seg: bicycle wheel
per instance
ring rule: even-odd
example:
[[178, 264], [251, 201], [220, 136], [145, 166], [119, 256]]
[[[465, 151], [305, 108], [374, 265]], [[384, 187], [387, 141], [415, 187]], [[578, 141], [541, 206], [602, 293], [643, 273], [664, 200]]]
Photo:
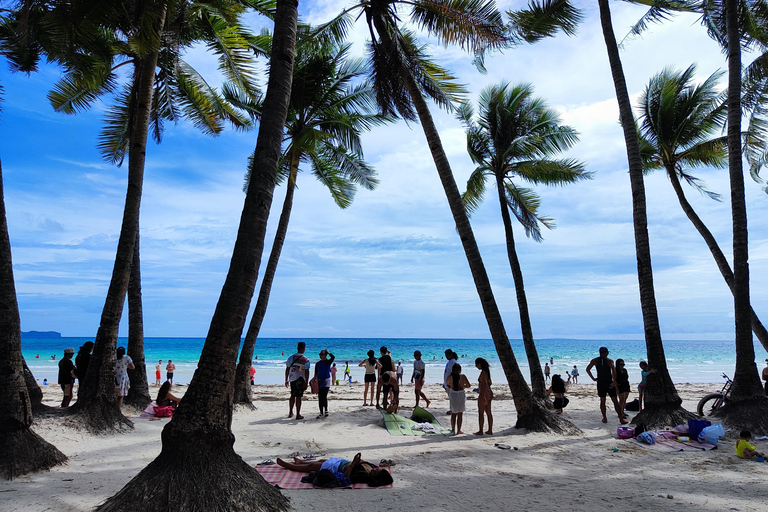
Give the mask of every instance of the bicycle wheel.
[[723, 403], [723, 395], [719, 393], [711, 393], [702, 398], [699, 402], [697, 407], [697, 411], [699, 416], [707, 416], [711, 415], [713, 411], [719, 408]]

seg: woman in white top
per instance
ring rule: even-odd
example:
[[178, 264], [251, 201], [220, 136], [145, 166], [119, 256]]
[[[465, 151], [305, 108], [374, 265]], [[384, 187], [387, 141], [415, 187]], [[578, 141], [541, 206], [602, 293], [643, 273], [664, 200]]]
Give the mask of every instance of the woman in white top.
[[[365, 375], [364, 380], [365, 384], [364, 395], [364, 402], [363, 406], [374, 406], [374, 391], [376, 387], [377, 375], [377, 370], [381, 365], [375, 357], [375, 353], [372, 349], [367, 352], [368, 358], [359, 363], [358, 367], [365, 367]], [[370, 404], [367, 403], [367, 396], [370, 387]]]
[[465, 390], [471, 386], [466, 376], [461, 373], [461, 365], [456, 363], [452, 366], [451, 373], [445, 381], [445, 385], [449, 395], [451, 419], [452, 430], [457, 434], [463, 434], [461, 430], [466, 401]]
[[127, 373], [127, 369], [134, 369], [135, 367], [130, 357], [125, 354], [125, 347], [118, 347], [116, 354], [115, 368], [116, 388], [116, 394], [118, 402], [118, 406], [122, 408], [123, 399], [128, 393], [130, 386], [130, 381]]

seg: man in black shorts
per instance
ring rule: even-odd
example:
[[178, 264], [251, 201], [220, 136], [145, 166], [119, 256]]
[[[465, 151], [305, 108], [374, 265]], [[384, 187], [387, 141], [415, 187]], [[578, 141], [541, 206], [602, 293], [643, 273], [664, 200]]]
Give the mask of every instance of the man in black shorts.
[[[399, 385], [397, 381], [397, 376], [395, 372], [391, 371], [385, 373], [381, 376], [383, 396], [383, 405], [384, 409], [391, 413], [396, 412], [399, 405]], [[391, 391], [393, 398], [391, 405], [394, 407], [390, 411], [389, 397]]]
[[288, 358], [286, 362], [285, 381], [285, 386], [290, 388], [291, 391], [289, 403], [289, 418], [293, 417], [293, 409], [295, 404], [296, 410], [296, 419], [300, 420], [305, 418], [300, 414], [301, 408], [302, 396], [307, 387], [309, 379], [309, 369], [310, 363], [308, 359], [303, 355], [305, 351], [305, 342], [298, 342], [297, 353]]
[[[608, 347], [600, 347], [599, 352], [599, 357], [592, 359], [586, 369], [586, 373], [597, 383], [597, 392], [600, 399], [600, 407], [602, 414], [602, 422], [607, 424], [606, 409], [606, 395], [610, 396], [620, 420], [621, 424], [626, 424], [629, 422], [622, 417], [617, 398], [616, 377], [616, 370], [613, 360], [607, 357], [609, 353]], [[595, 366], [597, 373], [596, 379], [592, 374], [591, 370]]]
[[383, 384], [382, 377], [386, 372], [394, 372], [395, 368], [388, 350], [386, 346], [382, 346], [380, 349], [381, 356], [378, 360], [380, 364], [379, 372], [379, 376], [376, 393], [376, 408], [380, 409], [380, 398]]

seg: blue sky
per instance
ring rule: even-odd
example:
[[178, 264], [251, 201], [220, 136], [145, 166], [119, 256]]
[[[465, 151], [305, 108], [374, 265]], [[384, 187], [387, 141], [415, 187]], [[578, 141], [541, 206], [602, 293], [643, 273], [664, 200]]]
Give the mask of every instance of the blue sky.
[[[363, 138], [366, 158], [378, 170], [381, 184], [374, 192], [360, 190], [351, 208], [341, 211], [306, 171], [299, 178], [292, 219], [261, 336], [266, 337], [489, 337], [472, 279], [420, 126], [403, 122], [374, 130]], [[472, 102], [483, 87], [503, 81], [528, 82], [581, 134], [581, 141], [567, 155], [584, 161], [595, 179], [556, 190], [539, 187], [543, 212], [557, 220], [557, 229], [544, 232], [544, 243], [535, 243], [515, 229], [535, 337], [642, 338], [642, 322], [638, 297], [627, 163], [596, 4], [589, 2], [577, 38], [560, 37], [490, 56], [487, 75], [480, 75], [458, 49], [433, 47], [433, 55], [469, 86]], [[5, 88], [0, 137], [6, 204], [23, 330], [56, 330], [67, 336], [95, 336], [111, 272], [124, 201], [127, 171], [102, 162], [95, 147], [104, 106], [76, 116], [55, 113], [44, 96], [60, 72], [48, 66], [32, 76], [13, 74], [0, 62], [0, 82]], [[255, 144], [256, 134], [230, 131], [216, 138], [206, 137], [185, 122], [167, 126], [163, 144], [148, 146], [141, 223], [142, 269], [146, 336], [205, 336], [227, 270], [244, 197], [241, 189], [246, 161]], [[646, 178], [656, 294], [663, 334], [671, 339], [732, 338], [733, 328], [732, 298], [705, 246], [680, 209], [667, 178], [659, 173]], [[635, 100], [651, 76], [667, 65], [682, 69], [696, 61], [700, 80], [726, 65], [723, 55], [691, 15], [656, 27], [626, 45], [622, 53], [629, 91]], [[506, 256], [498, 205], [489, 200], [473, 215], [472, 222], [510, 338], [520, 336], [515, 294]], [[747, 177], [752, 297], [754, 309], [768, 321], [768, 196]], [[697, 175], [727, 200], [719, 204], [690, 189], [688, 197], [729, 256], [732, 251], [727, 171], [704, 169]], [[466, 153], [463, 129], [452, 115], [432, 109], [460, 189], [473, 168]], [[301, 15], [313, 24], [329, 19], [343, 4], [330, 1], [302, 2]], [[615, 32], [622, 35], [645, 10], [622, 2], [613, 3]], [[199, 49], [186, 57], [216, 83], [215, 63]], [[285, 191], [277, 189], [267, 244], [268, 250]], [[360, 24], [351, 36], [359, 52], [368, 32]], [[503, 10], [521, 2], [500, 2]], [[119, 335], [128, 334], [125, 320]]]

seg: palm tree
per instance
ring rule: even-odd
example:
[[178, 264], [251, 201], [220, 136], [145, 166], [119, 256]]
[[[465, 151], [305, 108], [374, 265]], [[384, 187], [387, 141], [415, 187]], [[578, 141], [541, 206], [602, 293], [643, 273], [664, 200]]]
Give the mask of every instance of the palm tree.
[[13, 275], [10, 243], [8, 234], [2, 182], [2, 168], [0, 163], [0, 387], [3, 391], [0, 395], [0, 478], [9, 480], [21, 475], [47, 469], [66, 462], [68, 458], [54, 446], [43, 439], [31, 429], [33, 419], [31, 402], [24, 376], [24, 364], [21, 352], [21, 341], [20, 320]]
[[569, 148], [578, 141], [578, 133], [570, 127], [560, 125], [560, 117], [542, 99], [533, 97], [533, 88], [529, 83], [510, 87], [508, 83], [485, 88], [479, 96], [479, 113], [475, 122], [473, 109], [467, 104], [460, 109], [460, 117], [467, 127], [467, 148], [472, 160], [477, 166], [469, 178], [463, 200], [468, 212], [473, 212], [482, 202], [489, 179], [493, 180], [498, 196], [505, 233], [508, 257], [515, 285], [523, 340], [530, 369], [533, 394], [538, 398], [545, 399], [546, 385], [533, 335], [520, 263], [516, 252], [510, 211], [522, 226], [527, 236], [538, 242], [542, 241], [540, 224], [551, 229], [555, 221], [539, 214], [540, 198], [533, 189], [518, 186], [516, 178], [532, 184], [563, 185], [591, 177], [591, 173], [585, 172], [583, 164], [570, 159], [556, 160], [550, 157]]
[[195, 374], [173, 418], [163, 429], [161, 454], [120, 491], [96, 509], [102, 511], [131, 511], [139, 509], [151, 512], [165, 511], [172, 507], [179, 510], [226, 510], [230, 511], [283, 510], [288, 509], [288, 500], [263, 480], [255, 470], [234, 452], [234, 436], [231, 431], [235, 366], [242, 332], [255, 286], [263, 249], [268, 217], [277, 176], [278, 162], [291, 89], [298, 0], [278, 0], [277, 4], [269, 80], [260, 123], [258, 139], [251, 166], [251, 176], [229, 270], [218, 301]]
[[570, 432], [577, 430], [572, 425], [546, 410], [543, 404], [535, 399], [520, 370], [509, 342], [473, 232], [449, 163], [425, 98], [429, 97], [440, 106], [450, 108], [460, 90], [453, 84], [451, 75], [425, 57], [425, 48], [417, 45], [411, 33], [400, 27], [400, 14], [397, 9], [406, 6], [410, 9], [410, 20], [445, 44], [457, 44], [481, 57], [485, 50], [505, 46], [509, 41], [504, 32], [502, 21], [492, 2], [480, 0], [416, 0], [411, 2], [392, 0], [374, 0], [360, 3], [349, 11], [363, 13], [371, 36], [369, 47], [370, 76], [381, 112], [386, 115], [398, 115], [404, 119], [420, 121], [463, 246], [492, 338], [514, 399], [518, 417], [516, 426], [536, 431], [554, 430], [560, 432]]
[[[208, 133], [216, 134], [223, 128], [221, 119], [227, 119], [240, 127], [246, 123], [237, 117], [197, 72], [181, 59], [180, 51], [204, 40], [219, 55], [223, 70], [246, 89], [253, 89], [253, 70], [247, 67], [248, 40], [237, 23], [244, 9], [234, 2], [206, 1], [197, 2], [164, 0], [159, 2], [136, 3], [128, 2], [105, 19], [106, 25], [101, 27], [103, 36], [102, 60], [88, 59], [92, 66], [73, 66], [48, 96], [55, 109], [65, 113], [76, 113], [90, 106], [98, 96], [115, 90], [120, 66], [131, 65], [134, 72], [109, 111], [99, 146], [106, 160], [119, 164], [128, 156], [128, 189], [114, 267], [95, 342], [92, 359], [74, 410], [82, 418], [87, 428], [97, 432], [130, 426], [131, 422], [123, 417], [117, 405], [113, 388], [115, 353], [119, 323], [128, 289], [139, 232], [139, 214], [148, 134], [151, 130], [157, 142], [161, 139], [164, 120], [175, 120], [183, 116]], [[73, 14], [52, 9], [51, 18], [62, 24]], [[146, 368], [138, 367], [134, 374], [146, 380]], [[76, 35], [70, 43], [77, 45], [84, 36]], [[133, 352], [138, 355], [134, 325]], [[136, 403], [142, 402], [147, 396], [137, 398]], [[133, 324], [137, 314], [134, 306]], [[67, 55], [68, 61], [77, 59]], [[141, 353], [138, 362], [144, 361]]]
[[[349, 58], [349, 46], [332, 41], [323, 41], [314, 30], [304, 26], [299, 32], [292, 90], [284, 138], [287, 145], [281, 158], [281, 174], [286, 180], [286, 193], [274, 240], [262, 281], [255, 309], [241, 349], [235, 384], [235, 404], [252, 404], [250, 373], [255, 343], [266, 312], [272, 285], [289, 224], [296, 182], [301, 163], [305, 162], [311, 165], [313, 175], [327, 187], [339, 208], [346, 208], [352, 204], [357, 185], [372, 191], [378, 183], [375, 171], [364, 161], [360, 139], [360, 133], [387, 120], [377, 114], [370, 87], [364, 84], [353, 85], [364, 75], [364, 61]], [[257, 102], [249, 111], [257, 115], [263, 108], [263, 103]], [[236, 105], [246, 106], [246, 102], [228, 98]], [[251, 178], [246, 175], [246, 187]]]

